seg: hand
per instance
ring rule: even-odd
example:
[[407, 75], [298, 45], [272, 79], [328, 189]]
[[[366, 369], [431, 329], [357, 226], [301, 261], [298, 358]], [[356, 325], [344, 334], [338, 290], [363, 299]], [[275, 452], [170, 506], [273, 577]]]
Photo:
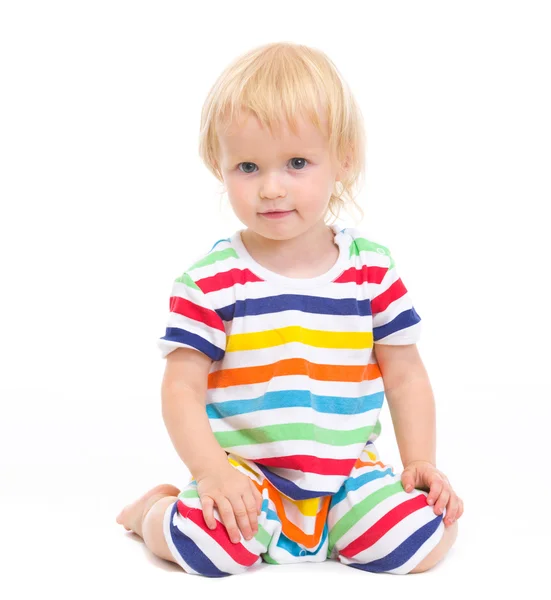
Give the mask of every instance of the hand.
[[401, 478], [403, 486], [406, 492], [410, 492], [415, 488], [429, 492], [427, 499], [428, 505], [434, 505], [434, 513], [440, 515], [446, 507], [446, 515], [444, 522], [446, 526], [450, 526], [456, 520], [460, 518], [464, 511], [463, 501], [457, 495], [453, 490], [447, 477], [431, 463], [427, 461], [413, 461], [407, 465], [402, 473]]
[[216, 504], [219, 514], [232, 542], [237, 544], [240, 540], [239, 528], [246, 540], [250, 540], [258, 531], [258, 516], [261, 512], [262, 496], [249, 477], [240, 472], [228, 463], [227, 465], [197, 478], [197, 489], [201, 501], [204, 519], [208, 527], [213, 530], [216, 526], [216, 520], [214, 516], [213, 506]]

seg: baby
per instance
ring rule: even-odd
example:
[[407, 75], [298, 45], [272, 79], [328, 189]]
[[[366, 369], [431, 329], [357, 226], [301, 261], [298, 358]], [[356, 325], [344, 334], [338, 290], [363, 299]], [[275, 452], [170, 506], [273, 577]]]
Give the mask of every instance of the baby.
[[[139, 535], [154, 554], [177, 564], [187, 573], [216, 577], [237, 574], [263, 562], [277, 564], [334, 560], [364, 571], [402, 574], [426, 571], [442, 559], [455, 541], [463, 504], [446, 477], [435, 465], [435, 408], [431, 386], [416, 345], [420, 337], [420, 319], [388, 249], [356, 229], [329, 224], [342, 208], [355, 208], [354, 191], [364, 171], [365, 137], [361, 112], [334, 64], [319, 50], [292, 43], [275, 43], [256, 48], [234, 61], [220, 76], [203, 105], [199, 153], [209, 169], [225, 186], [234, 213], [246, 227], [217, 242], [173, 283], [166, 334], [157, 342], [167, 364], [162, 385], [162, 414], [172, 443], [193, 478], [182, 490], [170, 485], [159, 485], [122, 510], [116, 521]], [[404, 469], [400, 476], [383, 462], [374, 443], [381, 431], [379, 414], [386, 395]]]

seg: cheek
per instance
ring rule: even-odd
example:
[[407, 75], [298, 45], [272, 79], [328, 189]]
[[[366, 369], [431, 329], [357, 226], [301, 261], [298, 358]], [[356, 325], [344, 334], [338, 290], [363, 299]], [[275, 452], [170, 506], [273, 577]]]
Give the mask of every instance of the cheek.
[[300, 189], [299, 193], [303, 203], [307, 207], [311, 207], [312, 210], [317, 210], [319, 206], [329, 201], [333, 188], [332, 182], [325, 179], [311, 178], [311, 179], [302, 181], [299, 189]]
[[239, 202], [248, 196], [247, 189], [247, 185], [242, 181], [235, 179], [229, 179], [226, 184], [226, 188], [229, 196], [235, 200], [235, 201]]
[[250, 190], [248, 185], [242, 181], [228, 180], [226, 183], [226, 189], [230, 203], [236, 215], [241, 218], [247, 218], [248, 215], [255, 210], [254, 204], [251, 200], [254, 196], [254, 192]]

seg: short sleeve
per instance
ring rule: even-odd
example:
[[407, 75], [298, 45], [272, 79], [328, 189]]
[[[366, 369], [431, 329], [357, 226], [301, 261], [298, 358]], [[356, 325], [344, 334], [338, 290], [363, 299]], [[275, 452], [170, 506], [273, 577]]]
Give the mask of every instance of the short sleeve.
[[197, 285], [187, 272], [173, 282], [170, 300], [170, 310], [167, 322], [165, 335], [156, 342], [162, 354], [162, 358], [166, 358], [169, 353], [180, 347], [192, 348], [202, 352], [214, 361], [221, 360], [225, 354], [226, 336], [224, 322], [211, 305], [207, 296]]
[[398, 273], [392, 256], [389, 250], [385, 249], [385, 267], [381, 270], [380, 281], [375, 287], [375, 291], [371, 301], [373, 325], [373, 342], [385, 345], [404, 345], [418, 343], [421, 333], [421, 318], [414, 307], [409, 293]]

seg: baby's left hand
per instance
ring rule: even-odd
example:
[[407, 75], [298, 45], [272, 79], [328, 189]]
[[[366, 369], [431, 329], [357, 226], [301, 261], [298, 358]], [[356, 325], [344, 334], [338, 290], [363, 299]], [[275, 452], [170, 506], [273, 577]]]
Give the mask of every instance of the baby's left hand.
[[463, 502], [453, 490], [447, 477], [431, 463], [426, 461], [413, 461], [406, 466], [401, 476], [402, 484], [406, 492], [410, 492], [415, 488], [429, 492], [427, 499], [428, 505], [434, 505], [434, 511], [437, 516], [441, 514], [446, 507], [446, 516], [444, 520], [445, 525], [449, 526], [463, 514]]

